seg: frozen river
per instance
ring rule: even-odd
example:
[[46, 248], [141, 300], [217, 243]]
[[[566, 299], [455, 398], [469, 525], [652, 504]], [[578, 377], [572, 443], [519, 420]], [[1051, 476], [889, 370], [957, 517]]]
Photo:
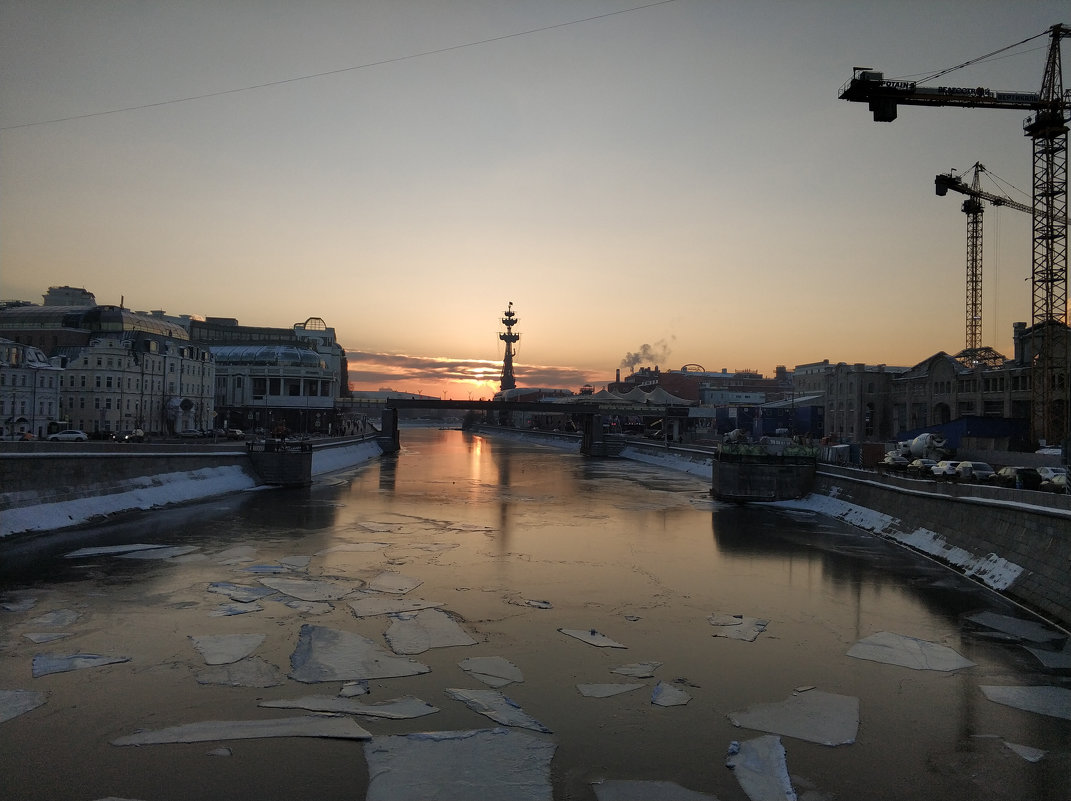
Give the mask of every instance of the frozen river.
[[[476, 437], [459, 431], [402, 430], [403, 451], [318, 481], [310, 489], [255, 491], [196, 506], [144, 513], [95, 528], [0, 545], [0, 799], [86, 801], [114, 797], [144, 801], [411, 798], [744, 799], [747, 766], [725, 767], [731, 742], [742, 743], [744, 757], [773, 755], [771, 781], [781, 795], [757, 796], [760, 774], [750, 797], [905, 801], [907, 799], [1071, 799], [1071, 713], [1061, 634], [963, 577], [832, 519], [774, 509], [715, 505], [707, 480], [622, 460], [595, 460], [533, 444]], [[266, 737], [248, 721], [297, 721], [315, 736]], [[1037, 712], [1007, 704], [1007, 687], [1048, 687]], [[366, 711], [332, 718], [311, 710], [365, 704]], [[419, 732], [450, 732], [430, 739], [399, 736]]]

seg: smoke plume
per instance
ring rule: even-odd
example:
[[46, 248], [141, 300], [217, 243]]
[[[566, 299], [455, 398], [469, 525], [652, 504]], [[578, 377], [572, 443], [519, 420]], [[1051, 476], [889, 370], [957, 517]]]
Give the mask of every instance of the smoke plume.
[[657, 365], [667, 360], [672, 351], [665, 339], [656, 341], [653, 345], [644, 343], [637, 352], [628, 352], [621, 362], [620, 367], [634, 371], [635, 367], [642, 364]]

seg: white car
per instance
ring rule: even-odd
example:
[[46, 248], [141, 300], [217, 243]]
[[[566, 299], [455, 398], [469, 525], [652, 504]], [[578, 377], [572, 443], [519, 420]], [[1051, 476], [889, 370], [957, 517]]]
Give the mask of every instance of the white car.
[[1036, 471], [1041, 475], [1043, 480], [1050, 481], [1057, 475], [1067, 475], [1067, 469], [1063, 467], [1038, 467]]
[[957, 477], [956, 470], [960, 461], [951, 461], [943, 460], [938, 462], [931, 469], [933, 476], [938, 479], [953, 479]]
[[80, 430], [65, 430], [52, 434], [47, 437], [48, 441], [56, 442], [59, 441], [87, 441], [88, 437], [86, 433]]

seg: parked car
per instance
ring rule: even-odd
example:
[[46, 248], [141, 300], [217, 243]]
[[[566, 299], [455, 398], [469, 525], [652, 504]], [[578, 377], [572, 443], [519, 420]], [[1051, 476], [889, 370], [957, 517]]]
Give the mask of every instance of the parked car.
[[886, 470], [905, 471], [909, 463], [908, 459], [898, 454], [892, 453], [887, 454], [879, 466]]
[[1068, 475], [1064, 473], [1062, 474], [1056, 474], [1050, 479], [1044, 480], [1038, 488], [1043, 491], [1052, 492], [1063, 494], [1068, 493]]
[[78, 430], [70, 429], [57, 432], [48, 436], [48, 441], [56, 442], [59, 441], [79, 441], [84, 442], [88, 440], [88, 436], [84, 431]]
[[116, 433], [114, 437], [115, 441], [120, 442], [137, 442], [139, 443], [144, 441], [144, 432], [140, 429], [136, 429], [134, 430], [125, 430]]
[[224, 429], [224, 433], [227, 438], [237, 440], [244, 439], [245, 435], [241, 429], [235, 428]]
[[1050, 467], [1046, 466], [1036, 468], [1044, 481], [1049, 481], [1058, 475], [1067, 475], [1067, 468], [1063, 467]]
[[916, 458], [907, 465], [906, 470], [909, 475], [919, 478], [933, 478], [932, 468], [937, 464], [936, 460], [924, 458]]
[[962, 481], [967, 481], [982, 482], [986, 483], [990, 482], [995, 474], [995, 470], [987, 463], [974, 461], [961, 461], [956, 468], [957, 478]]
[[1042, 477], [1036, 468], [1020, 466], [1007, 466], [1000, 469], [995, 475], [993, 481], [1000, 486], [1031, 490], [1038, 490], [1042, 481]]
[[958, 461], [941, 460], [937, 462], [931, 469], [932, 475], [939, 480], [954, 480], [959, 477], [956, 471], [959, 464]]
[[177, 432], [177, 436], [181, 438], [201, 438], [204, 436], [204, 432], [199, 429], [184, 429]]

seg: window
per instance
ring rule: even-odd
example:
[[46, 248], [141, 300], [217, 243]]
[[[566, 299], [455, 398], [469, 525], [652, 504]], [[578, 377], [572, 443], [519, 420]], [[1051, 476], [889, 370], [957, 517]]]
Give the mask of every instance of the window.
[[101, 387], [101, 375], [97, 375], [93, 378], [95, 378], [95, 388], [100, 389]]

